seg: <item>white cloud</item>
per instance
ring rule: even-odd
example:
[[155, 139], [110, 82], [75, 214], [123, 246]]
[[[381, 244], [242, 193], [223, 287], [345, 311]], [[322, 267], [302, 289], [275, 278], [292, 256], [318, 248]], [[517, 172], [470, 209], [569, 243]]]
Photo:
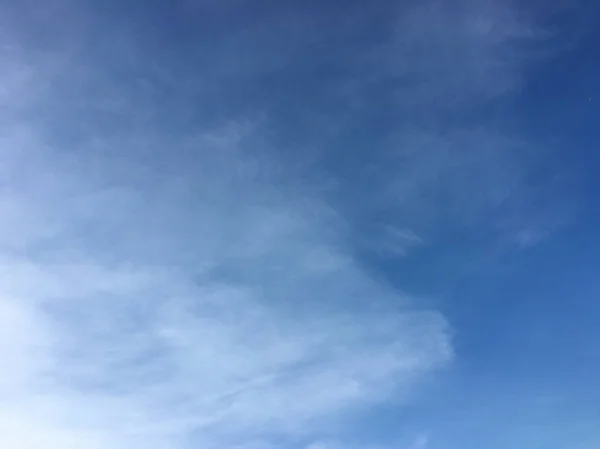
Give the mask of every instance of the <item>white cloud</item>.
[[[1, 345], [5, 359], [2, 381], [0, 414], [9, 449], [47, 447], [149, 447], [148, 442], [186, 448], [187, 439], [200, 441], [202, 447], [215, 447], [275, 435], [297, 435], [318, 431], [330, 420], [380, 400], [409, 385], [418, 375], [448, 360], [450, 353], [443, 319], [434, 312], [410, 312], [409, 308], [387, 316], [372, 312], [355, 315], [353, 308], [395, 296], [369, 279], [341, 250], [320, 237], [320, 225], [292, 205], [254, 208], [240, 203], [238, 213], [211, 202], [188, 203], [193, 212], [163, 207], [151, 194], [129, 191], [135, 206], [131, 211], [99, 202], [105, 192], [89, 192], [84, 179], [59, 197], [45, 198], [57, 230], [54, 235], [36, 234], [46, 220], [43, 208], [35, 226], [25, 230], [18, 252], [9, 243], [2, 246], [0, 293], [3, 325]], [[86, 220], [113, 232], [112, 222], [127, 223], [122, 241], [116, 234], [100, 248], [86, 240], [87, 229], [73, 226], [80, 218], [76, 205], [86, 201], [96, 213], [85, 210]], [[158, 249], [175, 248], [189, 236], [194, 264], [186, 257], [182, 267], [167, 262], [177, 259], [177, 251], [165, 255], [166, 263], [147, 262], [138, 245], [127, 245], [128, 236]], [[4, 204], [16, 204], [20, 212], [37, 214], [35, 200], [13, 192], [3, 195]], [[189, 235], [174, 235], [167, 224], [188, 220]], [[174, 214], [154, 230], [152, 220], [166, 213]], [[195, 229], [209, 240], [194, 237]], [[151, 208], [152, 213], [141, 213], [141, 207]], [[41, 173], [54, 167], [39, 167]]]
[[[291, 438], [317, 434], [345, 417], [391, 397], [398, 398], [420, 376], [450, 360], [451, 352], [444, 319], [435, 311], [413, 310], [411, 301], [378, 284], [362, 271], [336, 235], [342, 220], [315, 198], [306, 198], [268, 181], [268, 166], [254, 163], [245, 152], [255, 130], [242, 125], [177, 139], [161, 137], [153, 143], [162, 158], [183, 157], [186, 148], [193, 148], [196, 171], [161, 169], [159, 158], [143, 169], [129, 143], [144, 140], [142, 136], [92, 136], [75, 152], [57, 146], [38, 121], [16, 117], [3, 126], [0, 153], [3, 163], [0, 209], [3, 231], [0, 241], [0, 345], [4, 361], [0, 379], [0, 428], [4, 449], [68, 448], [89, 449], [103, 448], [230, 447], [249, 444], [264, 445], [275, 437]], [[116, 156], [97, 154], [98, 144], [117, 149]], [[394, 310], [379, 310], [384, 303], [395, 303]]]

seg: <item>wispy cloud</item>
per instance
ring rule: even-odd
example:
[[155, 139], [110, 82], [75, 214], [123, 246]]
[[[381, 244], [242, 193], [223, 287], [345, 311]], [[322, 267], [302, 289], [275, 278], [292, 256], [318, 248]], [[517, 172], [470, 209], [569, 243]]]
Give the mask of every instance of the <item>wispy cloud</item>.
[[[2, 246], [0, 293], [2, 312], [2, 343], [5, 365], [2, 374], [2, 421], [9, 447], [149, 447], [180, 444], [192, 439], [206, 447], [237, 444], [249, 439], [306, 434], [321, 430], [327, 421], [380, 400], [409, 385], [415, 377], [449, 359], [450, 354], [443, 318], [434, 312], [411, 312], [409, 303], [386, 317], [377, 312], [354, 313], [357, 309], [395, 296], [362, 273], [344, 251], [321, 236], [321, 225], [288, 196], [274, 202], [248, 181], [240, 182], [241, 191], [216, 182], [200, 181], [197, 203], [190, 197], [191, 212], [166, 205], [180, 201], [175, 194], [160, 198], [163, 188], [152, 191], [93, 189], [84, 178], [69, 186], [33, 181], [33, 194], [13, 187], [2, 196], [6, 216], [34, 217], [34, 226], [11, 229], [11, 240]], [[38, 168], [40, 175], [50, 170], [60, 177], [60, 170], [53, 164]], [[157, 175], [154, 182], [168, 185], [170, 181]], [[54, 232], [44, 233], [44, 223], [53, 224]], [[187, 241], [190, 252], [178, 249]], [[201, 198], [210, 187], [215, 192]]]
[[[160, 135], [151, 147], [159, 152], [147, 167], [140, 166], [148, 152], [137, 153], [133, 145], [147, 142], [144, 135], [89, 134], [73, 152], [68, 141], [57, 139], [41, 119], [6, 115], [2, 130], [3, 175], [0, 201], [3, 224], [0, 261], [1, 341], [4, 364], [0, 380], [0, 429], [5, 448], [233, 447], [322, 433], [345, 416], [392, 397], [398, 397], [421, 375], [450, 360], [451, 351], [443, 317], [438, 312], [415, 309], [411, 301], [372, 280], [355, 262], [335, 229], [343, 229], [343, 220], [317, 198], [303, 196], [273, 182], [268, 164], [252, 158], [262, 152], [254, 147], [256, 128], [232, 122], [225, 127], [172, 137]], [[19, 78], [24, 90], [11, 89], [8, 104], [32, 107], [21, 95], [33, 82], [8, 66], [2, 78]], [[195, 168], [175, 167], [159, 163], [161, 158], [189, 157]], [[45, 90], [47, 108], [61, 100]], [[35, 75], [35, 63], [26, 69]]]

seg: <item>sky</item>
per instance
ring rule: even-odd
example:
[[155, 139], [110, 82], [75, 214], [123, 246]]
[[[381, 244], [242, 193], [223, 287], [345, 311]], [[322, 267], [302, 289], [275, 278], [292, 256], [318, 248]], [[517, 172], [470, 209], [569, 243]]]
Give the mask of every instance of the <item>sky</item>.
[[599, 124], [600, 112], [600, 4], [591, 1], [427, 0], [414, 1], [118, 0], [0, 1], [0, 446], [5, 449], [594, 449], [600, 447], [600, 287]]

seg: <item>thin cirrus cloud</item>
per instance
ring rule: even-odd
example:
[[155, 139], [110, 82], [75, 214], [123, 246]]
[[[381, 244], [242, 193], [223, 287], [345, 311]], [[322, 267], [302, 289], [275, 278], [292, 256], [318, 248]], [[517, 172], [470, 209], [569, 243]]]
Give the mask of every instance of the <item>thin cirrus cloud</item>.
[[[6, 109], [2, 140], [3, 186], [0, 200], [3, 223], [2, 254], [0, 261], [1, 343], [4, 365], [0, 379], [0, 428], [6, 448], [207, 447], [265, 444], [272, 438], [311, 438], [348, 414], [400, 394], [418, 378], [452, 358], [445, 320], [437, 311], [414, 309], [410, 301], [369, 278], [356, 264], [332, 232], [340, 219], [316, 199], [300, 197], [266, 181], [258, 181], [245, 142], [253, 131], [235, 125], [182, 138], [164, 137], [154, 144], [159, 151], [173, 151], [184, 146], [196, 148], [199, 177], [140, 167], [137, 159], [127, 154], [127, 145], [139, 136], [108, 137], [101, 144], [123, 152], [117, 157], [98, 153], [98, 134], [76, 153], [66, 151], [49, 138], [41, 119], [8, 114]], [[374, 306], [392, 302], [396, 312], [384, 314]]]
[[[304, 216], [299, 206], [255, 207], [263, 201], [257, 192], [254, 204], [239, 204], [240, 212], [231, 215], [217, 201], [229, 202], [227, 187], [202, 183], [201, 189], [216, 188], [215, 202], [195, 203], [191, 212], [164, 206], [147, 192], [127, 192], [128, 202], [102, 201], [102, 196], [120, 194], [91, 190], [84, 179], [70, 187], [38, 185], [30, 193], [9, 188], [3, 195], [4, 215], [35, 216], [38, 226], [10, 230], [19, 247], [4, 243], [1, 264], [2, 343], [5, 365], [1, 378], [4, 447], [149, 447], [181, 443], [193, 438], [208, 447], [239, 443], [249, 439], [308, 434], [321, 429], [325, 420], [379, 401], [451, 358], [444, 320], [434, 311], [411, 311], [409, 306], [386, 318], [375, 312], [355, 316], [350, 312], [317, 304], [331, 300], [343, 305], [346, 296], [362, 294], [362, 301], [402, 300], [370, 279], [344, 254], [320, 236], [320, 224]], [[188, 236], [170, 235], [170, 223], [187, 220], [190, 237], [194, 257], [179, 257], [177, 247]], [[101, 247], [87, 240], [86, 222], [110, 236]], [[150, 256], [167, 248], [176, 248], [163, 262]], [[53, 234], [42, 233], [46, 219], [55, 226]], [[167, 213], [166, 223], [156, 217]], [[146, 241], [149, 249], [137, 251]], [[250, 181], [243, 187], [255, 190]], [[57, 169], [45, 165], [40, 170]]]
[[[170, 69], [133, 38], [107, 53], [128, 56], [124, 65], [97, 64], [83, 48], [95, 39], [68, 40], [61, 51], [32, 50], [31, 43], [18, 41], [28, 30], [18, 30], [0, 69], [0, 154], [1, 166], [0, 215], [0, 347], [5, 365], [0, 374], [0, 433], [5, 449], [72, 448], [268, 447], [274, 441], [326, 441], [333, 429], [344, 429], [344, 420], [388, 399], [400, 404], [419, 377], [439, 369], [454, 358], [445, 317], [373, 278], [361, 264], [347, 240], [353, 215], [331, 205], [311, 189], [303, 190], [286, 178], [285, 150], [267, 144], [275, 119], [260, 108], [255, 117], [231, 119], [226, 125], [178, 126], [177, 118], [189, 120], [205, 83], [236, 80], [237, 53], [252, 54], [251, 48], [234, 48], [220, 60], [219, 55], [206, 59], [215, 63], [207, 81], [198, 67]], [[398, 12], [397, 28], [387, 43], [357, 57], [350, 65], [368, 63], [374, 72], [347, 78], [342, 90], [352, 104], [366, 107], [371, 85], [392, 82], [399, 110], [419, 104], [430, 104], [434, 115], [450, 106], [473, 104], [516, 87], [518, 60], [499, 51], [531, 33], [516, 25], [508, 8], [499, 17], [489, 1], [487, 8], [470, 8], [452, 14], [433, 6]], [[430, 146], [409, 159], [401, 187], [391, 172], [384, 172], [382, 187], [364, 190], [375, 205], [379, 194], [387, 201], [401, 201], [404, 211], [399, 223], [382, 223], [385, 234], [372, 245], [403, 255], [423, 243], [420, 226], [430, 218], [419, 207], [437, 203], [419, 192], [443, 189], [439, 174], [447, 169], [443, 146], [456, 161], [454, 145], [416, 124], [417, 133], [401, 132], [402, 151], [424, 137]], [[261, 67], [244, 59], [243, 77], [261, 78]], [[292, 55], [283, 51], [281, 64], [269, 60], [269, 71], [295, 64]], [[292, 33], [302, 46], [315, 42], [297, 26]], [[449, 192], [462, 206], [463, 190], [459, 186]], [[428, 438], [418, 436], [412, 447], [427, 447]], [[500, 153], [493, 144], [484, 166]], [[468, 204], [479, 212], [493, 201], [486, 197], [484, 206]], [[267, 45], [263, 33], [250, 44]], [[171, 118], [164, 105], [179, 109]], [[103, 45], [98, 57], [109, 58]], [[467, 72], [456, 70], [457, 59]]]

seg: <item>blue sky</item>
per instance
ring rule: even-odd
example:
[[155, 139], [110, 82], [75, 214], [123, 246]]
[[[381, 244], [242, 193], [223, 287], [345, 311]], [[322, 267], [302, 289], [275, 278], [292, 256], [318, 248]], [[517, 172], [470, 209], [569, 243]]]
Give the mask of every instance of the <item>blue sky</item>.
[[600, 263], [599, 151], [600, 7], [587, 1], [328, 1], [206, 0], [92, 1], [58, 0], [50, 2], [0, 1], [0, 442], [5, 449], [272, 449], [543, 449], [594, 449], [600, 446], [600, 289], [596, 268]]

